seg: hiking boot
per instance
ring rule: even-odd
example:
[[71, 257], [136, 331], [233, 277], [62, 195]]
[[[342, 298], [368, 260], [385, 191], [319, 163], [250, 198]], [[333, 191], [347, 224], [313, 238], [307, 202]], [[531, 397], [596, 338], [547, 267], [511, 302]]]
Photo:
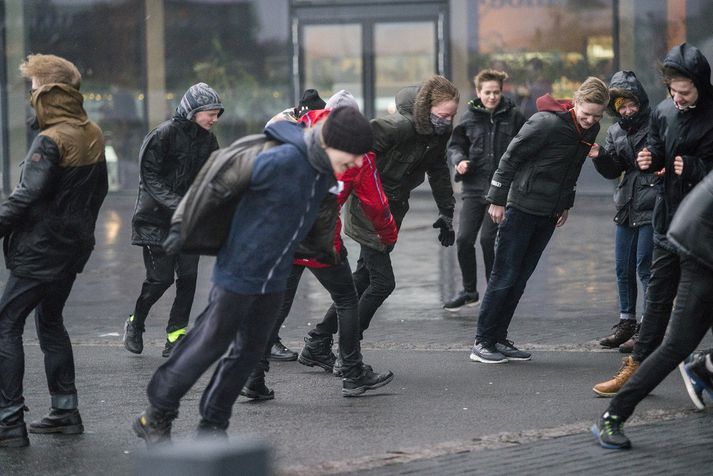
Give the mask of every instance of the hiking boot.
[[600, 345], [607, 348], [616, 348], [631, 338], [636, 333], [636, 321], [633, 319], [620, 319], [616, 325], [612, 327], [615, 332], [599, 341]]
[[[342, 378], [344, 377], [343, 372], [342, 366], [342, 362], [341, 358], [337, 357], [332, 370], [333, 375], [337, 377]], [[361, 366], [363, 367], [361, 368], [369, 371], [373, 371], [373, 367], [369, 365], [362, 362]]]
[[227, 429], [229, 422], [221, 423], [211, 422], [201, 418], [196, 430], [196, 438], [201, 439], [228, 440]]
[[136, 417], [133, 422], [132, 427], [137, 436], [145, 440], [147, 447], [151, 447], [157, 445], [167, 443], [171, 441], [171, 432], [172, 422], [178, 415], [178, 411], [162, 411], [150, 405], [144, 412]]
[[598, 395], [604, 397], [613, 397], [625, 384], [639, 367], [640, 363], [634, 360], [632, 356], [628, 356], [623, 359], [622, 364], [616, 375], [609, 380], [595, 385], [592, 390]]
[[84, 430], [81, 417], [78, 409], [60, 409], [50, 408], [50, 412], [39, 421], [33, 422], [29, 425], [29, 432], [36, 434], [68, 434], [66, 435], [82, 434]]
[[634, 335], [628, 340], [622, 344], [618, 348], [620, 353], [632, 353], [636, 343], [638, 341], [641, 324], [637, 322]]
[[598, 442], [603, 448], [610, 449], [627, 449], [631, 448], [631, 442], [625, 435], [623, 431], [624, 422], [618, 417], [606, 411], [591, 428], [591, 430]]
[[271, 346], [269, 354], [268, 360], [275, 361], [295, 361], [298, 357], [297, 353], [284, 346], [280, 340], [278, 340]]
[[531, 360], [532, 356], [529, 352], [523, 351], [515, 347], [512, 341], [504, 340], [503, 342], [499, 342], [495, 344], [495, 349], [500, 353], [505, 356], [507, 360], [523, 361], [527, 361]]
[[377, 373], [370, 370], [362, 369], [361, 373], [358, 377], [350, 378], [343, 378], [342, 383], [342, 397], [355, 397], [362, 394], [368, 390], [372, 390], [386, 385], [393, 380], [394, 375], [390, 370], [385, 373]]
[[498, 351], [494, 345], [491, 345], [484, 342], [480, 342], [475, 344], [470, 354], [470, 360], [483, 363], [496, 364], [507, 363], [508, 361], [504, 354]]
[[304, 338], [305, 344], [297, 359], [299, 363], [310, 367], [317, 366], [328, 372], [332, 372], [336, 358], [335, 354], [332, 351], [332, 347], [333, 341], [331, 336], [323, 337], [316, 337], [308, 336]]
[[443, 307], [445, 309], [452, 312], [456, 312], [465, 306], [476, 306], [479, 302], [479, 296], [478, 292], [470, 292], [462, 291], [453, 298], [453, 299], [445, 303]]
[[178, 342], [182, 340], [185, 335], [186, 334], [180, 334], [172, 341], [169, 339], [166, 340], [165, 346], [162, 352], [162, 356], [166, 358], [170, 356], [173, 350], [178, 343]]
[[0, 422], [0, 448], [16, 448], [29, 446], [30, 444], [26, 425], [24, 421], [24, 411], [26, 411], [26, 407]]
[[687, 357], [684, 361], [679, 364], [679, 369], [689, 396], [698, 410], [702, 410], [706, 407], [702, 397], [704, 391], [708, 393], [709, 398], [713, 398], [713, 377], [705, 366], [706, 358], [706, 353], [694, 353]]
[[250, 377], [243, 388], [240, 392], [241, 395], [253, 400], [262, 401], [270, 400], [274, 399], [274, 391], [268, 388], [265, 383], [264, 377], [254, 378]]
[[142, 335], [144, 331], [144, 327], [134, 323], [134, 315], [132, 314], [125, 322], [124, 334], [122, 340], [125, 348], [130, 352], [137, 354], [141, 354], [143, 350], [143, 340]]

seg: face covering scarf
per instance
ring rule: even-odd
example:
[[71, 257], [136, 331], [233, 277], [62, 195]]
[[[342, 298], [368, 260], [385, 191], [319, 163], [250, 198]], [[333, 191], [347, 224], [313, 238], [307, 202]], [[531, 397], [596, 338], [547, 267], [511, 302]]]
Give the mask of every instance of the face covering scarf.
[[430, 115], [430, 121], [436, 135], [442, 135], [448, 132], [451, 126], [452, 120], [447, 118], [442, 118], [432, 113]]

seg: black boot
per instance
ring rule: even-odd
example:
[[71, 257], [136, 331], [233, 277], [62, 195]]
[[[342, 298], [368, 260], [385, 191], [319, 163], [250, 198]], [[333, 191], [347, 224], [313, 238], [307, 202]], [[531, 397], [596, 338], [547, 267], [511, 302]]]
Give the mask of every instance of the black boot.
[[361, 373], [358, 377], [350, 378], [344, 378], [343, 381], [342, 395], [345, 397], [354, 397], [363, 394], [365, 391], [379, 388], [389, 383], [393, 380], [394, 375], [390, 370], [385, 373], [377, 373], [363, 368]]
[[305, 344], [298, 358], [298, 362], [304, 365], [312, 367], [317, 366], [328, 372], [332, 372], [336, 358], [332, 350], [333, 341], [331, 336], [308, 336], [304, 338]]
[[618, 323], [613, 327], [614, 333], [606, 337], [599, 342], [603, 347], [612, 348], [617, 348], [622, 344], [629, 340], [633, 336], [636, 331], [636, 321], [633, 319], [620, 319]]
[[196, 438], [203, 439], [228, 440], [227, 432], [227, 428], [230, 422], [220, 423], [213, 422], [203, 419], [201, 419], [196, 431]]
[[143, 340], [142, 335], [144, 331], [144, 326], [137, 323], [133, 314], [126, 320], [125, 325], [124, 334], [122, 339], [125, 349], [136, 354], [141, 354], [143, 350]]
[[143, 413], [134, 418], [132, 427], [136, 435], [146, 441], [147, 447], [170, 442], [171, 440], [171, 432], [172, 422], [178, 415], [178, 411], [162, 411], [150, 405]]
[[268, 359], [274, 361], [294, 361], [298, 359], [298, 354], [285, 346], [283, 344], [279, 338], [271, 346], [269, 354]]
[[32, 422], [29, 427], [29, 432], [37, 434], [48, 434], [52, 433], [71, 434], [82, 434], [84, 429], [79, 411], [76, 409], [70, 409], [68, 410], [51, 408], [49, 413], [43, 417], [40, 421]]
[[23, 408], [18, 412], [0, 422], [0, 448], [16, 448], [30, 446], [27, 429], [24, 420], [24, 413], [25, 409]]
[[274, 399], [274, 391], [268, 388], [265, 383], [264, 374], [257, 376], [253, 372], [240, 393], [241, 395], [256, 401], [265, 401]]

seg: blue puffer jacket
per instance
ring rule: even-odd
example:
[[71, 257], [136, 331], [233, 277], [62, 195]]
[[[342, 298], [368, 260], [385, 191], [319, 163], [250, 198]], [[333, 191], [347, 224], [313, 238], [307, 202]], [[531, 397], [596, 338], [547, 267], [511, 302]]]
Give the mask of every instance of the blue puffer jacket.
[[317, 216], [322, 201], [336, 181], [327, 157], [317, 145], [307, 145], [318, 137], [320, 125], [306, 131], [296, 124], [282, 121], [269, 125], [265, 130], [266, 134], [283, 143], [260, 154], [254, 161], [249, 188], [243, 195], [235, 211], [227, 241], [219, 251], [213, 273], [213, 283], [239, 294], [264, 294], [284, 291], [297, 245], [305, 238]]

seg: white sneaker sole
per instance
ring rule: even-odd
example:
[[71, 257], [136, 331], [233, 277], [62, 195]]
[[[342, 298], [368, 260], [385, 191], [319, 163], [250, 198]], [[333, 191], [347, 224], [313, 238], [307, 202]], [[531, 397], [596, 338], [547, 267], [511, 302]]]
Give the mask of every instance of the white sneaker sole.
[[696, 409], [701, 410], [705, 410], [705, 403], [701, 400], [699, 396], [696, 392], [692, 382], [685, 368], [685, 361], [679, 364], [678, 368], [683, 380], [686, 389], [688, 394]]
[[475, 307], [480, 305], [480, 301], [475, 301], [477, 302], [464, 304], [463, 306], [450, 308], [444, 306], [443, 309], [444, 309], [450, 312], [457, 312], [464, 308], [465, 307]]
[[481, 357], [475, 353], [471, 353], [469, 357], [471, 361], [489, 364], [502, 364], [507, 363], [510, 361], [506, 358], [499, 360], [489, 360]]

